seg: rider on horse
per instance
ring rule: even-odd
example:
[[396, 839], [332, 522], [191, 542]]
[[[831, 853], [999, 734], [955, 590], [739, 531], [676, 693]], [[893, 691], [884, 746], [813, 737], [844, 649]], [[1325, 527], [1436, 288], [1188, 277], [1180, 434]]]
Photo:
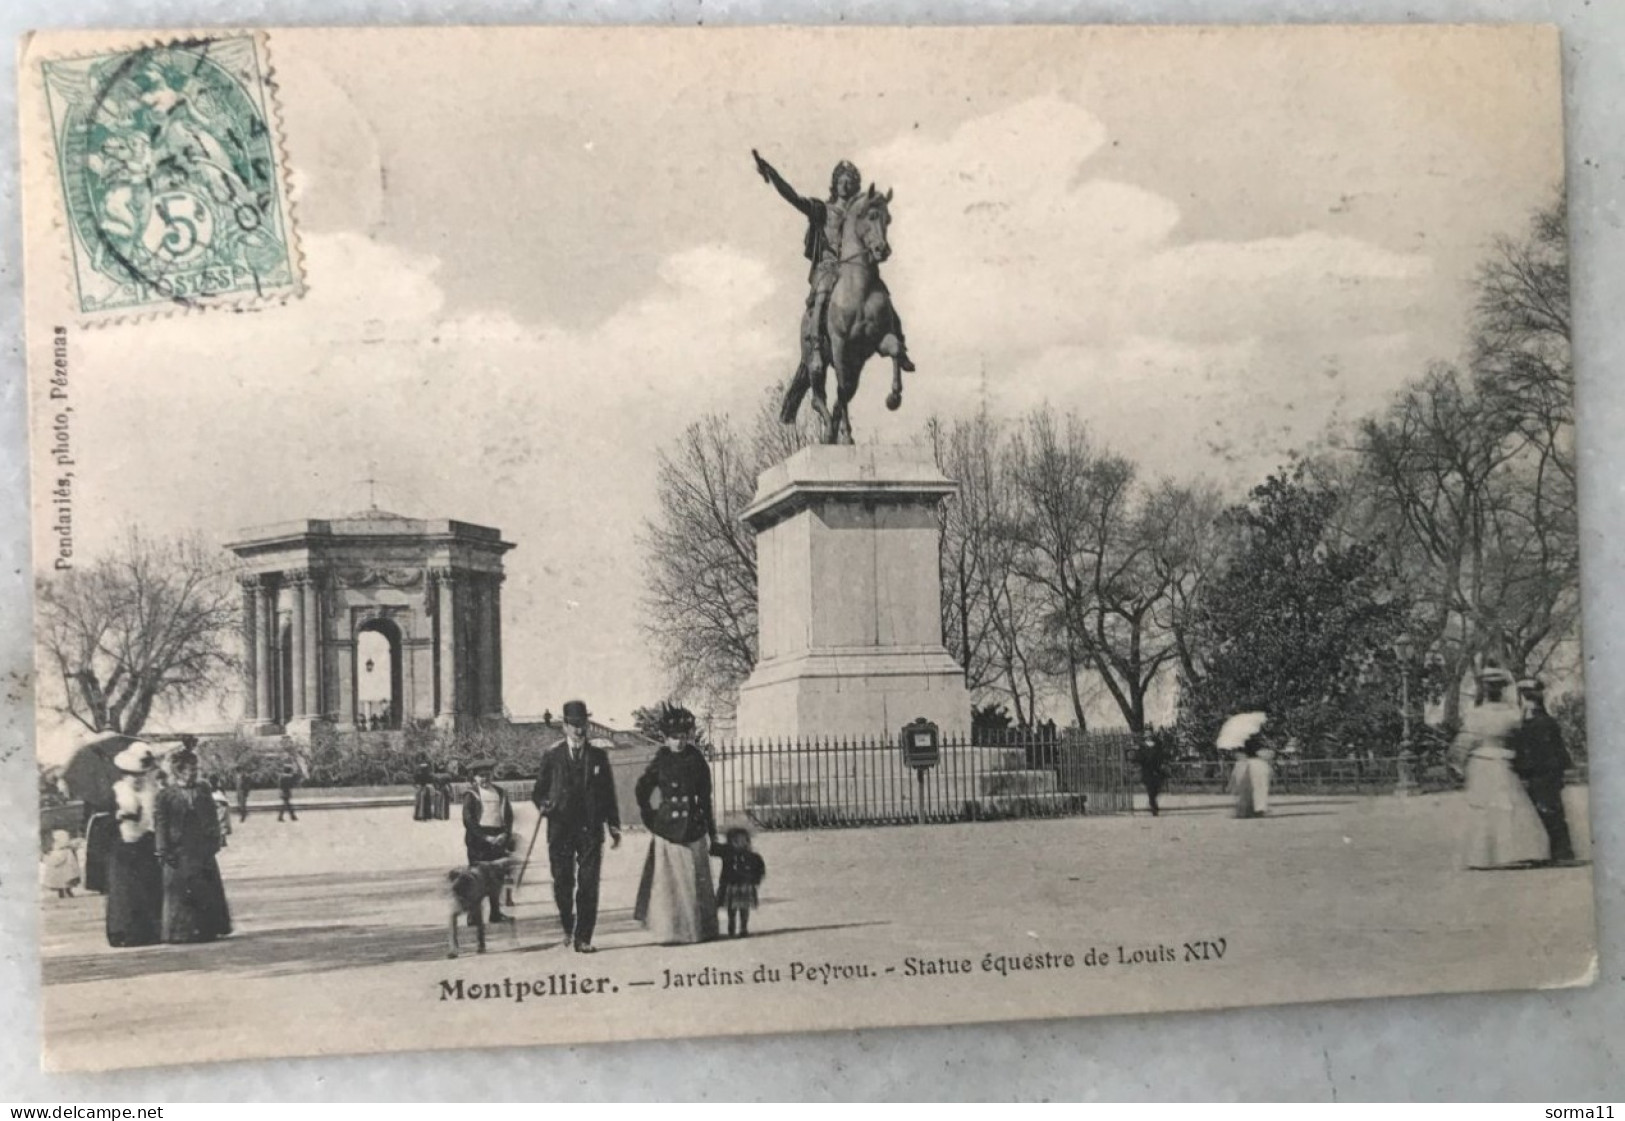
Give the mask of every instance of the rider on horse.
[[857, 167], [849, 161], [841, 160], [832, 173], [828, 200], [803, 197], [765, 160], [753, 149], [757, 171], [783, 198], [808, 218], [808, 226], [804, 241], [804, 254], [812, 264], [809, 275], [810, 290], [801, 328], [802, 364], [809, 375], [820, 372], [831, 363], [825, 327], [828, 301], [839, 274], [839, 247], [847, 209], [859, 193], [862, 181]]

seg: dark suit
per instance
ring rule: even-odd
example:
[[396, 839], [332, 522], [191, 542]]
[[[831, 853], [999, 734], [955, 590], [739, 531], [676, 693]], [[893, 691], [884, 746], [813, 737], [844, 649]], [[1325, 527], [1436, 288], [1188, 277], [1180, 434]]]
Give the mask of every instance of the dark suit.
[[1568, 861], [1575, 859], [1562, 797], [1565, 775], [1572, 761], [1563, 743], [1560, 727], [1552, 717], [1544, 712], [1535, 712], [1512, 734], [1510, 745], [1514, 751], [1513, 769], [1521, 779], [1549, 837], [1551, 860]]
[[556, 745], [543, 756], [540, 774], [533, 790], [532, 800], [548, 818], [548, 846], [555, 901], [566, 937], [578, 943], [591, 943], [596, 924], [603, 841], [606, 827], [618, 833], [620, 826], [618, 807], [609, 759], [603, 750], [585, 743], [575, 759], [567, 742]]

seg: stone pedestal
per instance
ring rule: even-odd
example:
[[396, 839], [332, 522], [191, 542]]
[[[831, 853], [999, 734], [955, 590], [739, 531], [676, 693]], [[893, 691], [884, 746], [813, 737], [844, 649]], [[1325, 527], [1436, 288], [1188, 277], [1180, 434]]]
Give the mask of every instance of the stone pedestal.
[[939, 503], [956, 489], [927, 456], [906, 447], [816, 446], [806, 448], [761, 474], [755, 499], [742, 517], [756, 531], [759, 628], [758, 663], [739, 693], [737, 738], [894, 737], [903, 725], [920, 716], [937, 723], [945, 736], [967, 736], [972, 705], [961, 669], [943, 645], [940, 614]]

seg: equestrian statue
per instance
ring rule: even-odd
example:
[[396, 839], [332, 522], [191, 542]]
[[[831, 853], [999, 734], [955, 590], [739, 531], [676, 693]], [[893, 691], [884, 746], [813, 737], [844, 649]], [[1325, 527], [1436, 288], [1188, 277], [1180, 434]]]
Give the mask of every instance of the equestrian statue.
[[[864, 190], [858, 168], [844, 159], [833, 169], [828, 200], [802, 196], [753, 148], [756, 171], [808, 220], [803, 250], [810, 263], [810, 289], [801, 323], [801, 360], [784, 397], [780, 421], [794, 424], [802, 401], [810, 388], [813, 409], [824, 426], [824, 443], [852, 443], [849, 408], [865, 363], [877, 353], [892, 359], [893, 379], [886, 405], [896, 411], [902, 400], [902, 372], [916, 369], [908, 354], [901, 323], [878, 269], [890, 254], [887, 232], [892, 191], [877, 193], [872, 184]], [[833, 367], [837, 388], [834, 408], [828, 407], [825, 390], [826, 374]]]

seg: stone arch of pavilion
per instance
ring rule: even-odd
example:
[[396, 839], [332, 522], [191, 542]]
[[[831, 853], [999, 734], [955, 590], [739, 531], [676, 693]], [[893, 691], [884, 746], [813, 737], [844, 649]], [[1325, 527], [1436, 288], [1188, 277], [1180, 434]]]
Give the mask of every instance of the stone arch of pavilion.
[[456, 729], [503, 718], [501, 635], [501, 590], [504, 554], [512, 547], [495, 528], [454, 521], [409, 518], [375, 509], [345, 518], [291, 522], [245, 530], [228, 547], [243, 562], [244, 730], [253, 734], [307, 736], [319, 724], [347, 730], [358, 726], [359, 636], [370, 630], [388, 635], [395, 658], [392, 713], [397, 724], [431, 720], [438, 726]]

